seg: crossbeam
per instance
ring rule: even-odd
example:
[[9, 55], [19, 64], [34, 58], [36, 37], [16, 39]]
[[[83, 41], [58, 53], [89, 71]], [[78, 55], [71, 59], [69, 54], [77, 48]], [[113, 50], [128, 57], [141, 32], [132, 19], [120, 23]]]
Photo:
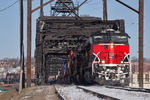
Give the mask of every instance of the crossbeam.
[[54, 1], [56, 0], [51, 0], [47, 2], [36, 8], [35, 8], [31, 11], [32, 13], [41, 8], [42, 8], [48, 4], [53, 2]]
[[119, 0], [115, 0], [118, 2], [127, 7], [133, 11], [139, 14], [139, 11], [135, 9], [130, 6]]

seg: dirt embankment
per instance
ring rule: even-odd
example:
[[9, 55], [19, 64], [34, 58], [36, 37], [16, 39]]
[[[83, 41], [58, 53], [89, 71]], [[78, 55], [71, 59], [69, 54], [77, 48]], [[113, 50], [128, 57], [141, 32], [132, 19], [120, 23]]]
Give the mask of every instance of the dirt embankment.
[[58, 100], [58, 98], [55, 92], [55, 90], [54, 86], [42, 86], [38, 87], [37, 86], [33, 87], [24, 89], [19, 95], [15, 89], [11, 89], [5, 93], [0, 96], [0, 100]]
[[9, 89], [9, 90], [1, 95], [0, 96], [0, 100], [10, 100], [18, 95], [17, 91], [15, 90], [17, 89]]

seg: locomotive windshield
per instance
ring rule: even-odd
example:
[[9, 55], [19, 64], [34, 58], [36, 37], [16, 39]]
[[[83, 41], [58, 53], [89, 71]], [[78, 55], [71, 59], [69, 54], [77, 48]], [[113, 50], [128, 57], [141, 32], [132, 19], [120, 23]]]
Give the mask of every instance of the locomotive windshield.
[[127, 43], [128, 41], [128, 36], [122, 35], [114, 35], [112, 36], [111, 37], [111, 41], [114, 42], [123, 43]]
[[94, 42], [108, 42], [109, 40], [109, 36], [107, 35], [97, 35], [99, 36], [94, 36]]
[[107, 34], [102, 34], [94, 35], [93, 38], [93, 42], [96, 43], [107, 43], [111, 42], [118, 43], [128, 43], [128, 38], [130, 37], [126, 34], [117, 34], [107, 33], [109, 34], [105, 33]]

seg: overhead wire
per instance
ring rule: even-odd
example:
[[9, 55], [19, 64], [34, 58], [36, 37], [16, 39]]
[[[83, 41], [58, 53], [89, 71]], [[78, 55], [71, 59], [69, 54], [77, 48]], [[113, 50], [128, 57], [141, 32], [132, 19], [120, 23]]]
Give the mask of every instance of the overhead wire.
[[10, 8], [15, 5], [15, 4], [19, 2], [19, 0], [16, 0], [15, 2], [4, 8], [0, 9], [0, 12], [2, 12]]

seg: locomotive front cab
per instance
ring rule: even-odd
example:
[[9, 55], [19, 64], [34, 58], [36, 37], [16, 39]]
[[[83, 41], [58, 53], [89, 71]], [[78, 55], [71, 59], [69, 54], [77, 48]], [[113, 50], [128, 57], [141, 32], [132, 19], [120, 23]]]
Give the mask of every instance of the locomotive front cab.
[[127, 79], [128, 81], [129, 75], [129, 63], [130, 65], [129, 56], [129, 38], [131, 38], [127, 35], [129, 34], [123, 33], [116, 31], [108, 30], [110, 31], [98, 32], [92, 35], [91, 39], [92, 47], [92, 51], [94, 58], [93, 56], [92, 68], [92, 72], [94, 76], [101, 80], [104, 79], [102, 80], [110, 81], [114, 81], [124, 83]]

